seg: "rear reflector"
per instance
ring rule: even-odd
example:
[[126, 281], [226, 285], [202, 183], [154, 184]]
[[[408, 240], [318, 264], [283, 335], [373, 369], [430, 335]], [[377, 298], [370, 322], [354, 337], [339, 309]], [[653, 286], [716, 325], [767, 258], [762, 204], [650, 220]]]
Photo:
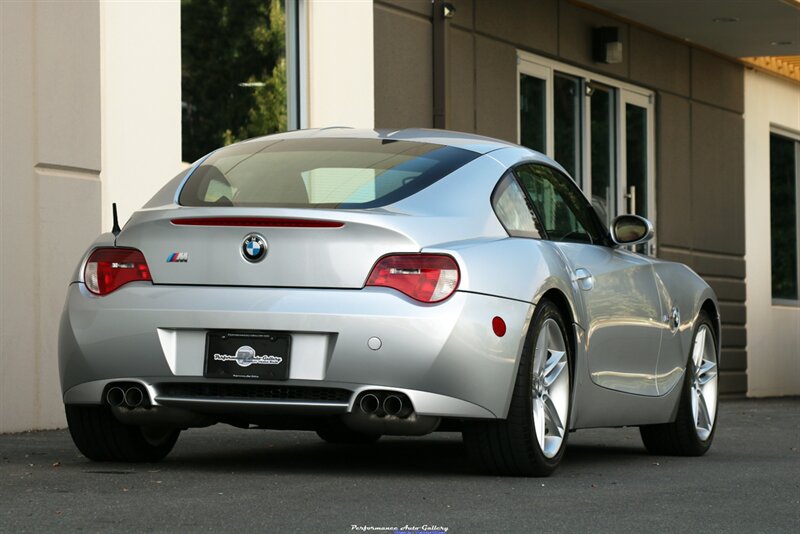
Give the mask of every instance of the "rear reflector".
[[399, 291], [418, 301], [430, 303], [440, 302], [448, 298], [457, 289], [460, 277], [458, 265], [452, 257], [444, 255], [424, 254], [403, 254], [388, 256], [380, 259], [372, 270], [366, 285], [371, 286], [389, 287]]
[[109, 294], [125, 284], [136, 281], [152, 281], [148, 266], [142, 253], [137, 249], [115, 247], [117, 248], [98, 248], [92, 252], [87, 261], [84, 272], [84, 280], [89, 291], [100, 296]]
[[495, 316], [492, 321], [492, 327], [494, 332], [497, 337], [503, 337], [507, 331], [507, 327], [505, 322], [500, 316]]
[[335, 221], [308, 219], [282, 218], [268, 217], [199, 217], [195, 218], [180, 218], [171, 220], [172, 224], [177, 225], [200, 226], [248, 227], [273, 227], [296, 228], [337, 228], [342, 227], [345, 223]]

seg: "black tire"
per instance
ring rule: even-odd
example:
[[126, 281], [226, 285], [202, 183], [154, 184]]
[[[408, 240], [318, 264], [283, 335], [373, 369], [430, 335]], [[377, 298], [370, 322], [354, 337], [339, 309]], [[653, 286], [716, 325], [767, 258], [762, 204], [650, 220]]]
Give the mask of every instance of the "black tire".
[[335, 444], [359, 444], [364, 445], [376, 442], [382, 436], [379, 434], [367, 434], [355, 431], [346, 426], [340, 419], [336, 418], [326, 422], [324, 425], [317, 429], [316, 433], [320, 438], [328, 443]]
[[711, 432], [706, 439], [701, 439], [696, 430], [692, 406], [692, 382], [691, 377], [696, 369], [691, 353], [696, 337], [701, 326], [705, 325], [712, 336], [715, 349], [718, 354], [718, 344], [713, 323], [705, 311], [701, 311], [693, 336], [677, 412], [675, 421], [670, 423], [639, 426], [642, 440], [648, 452], [657, 455], [684, 456], [701, 456], [710, 448], [716, 428], [718, 417], [717, 413], [712, 424]]
[[69, 405], [65, 407], [68, 426], [73, 441], [81, 453], [89, 459], [95, 461], [136, 462], [153, 462], [161, 460], [172, 450], [180, 433], [179, 429], [170, 429], [154, 428], [126, 425], [117, 420], [107, 406], [83, 405]]
[[556, 305], [548, 300], [542, 300], [537, 306], [525, 342], [507, 418], [503, 420], [466, 422], [463, 434], [464, 442], [471, 457], [490, 474], [509, 476], [529, 476], [540, 477], [550, 475], [560, 463], [564, 455], [569, 432], [566, 427], [558, 452], [551, 458], [546, 457], [536, 437], [533, 415], [533, 362], [534, 350], [540, 329], [549, 318], [556, 322], [565, 342], [569, 376], [568, 415], [564, 423], [567, 427], [570, 416], [574, 361], [565, 320]]

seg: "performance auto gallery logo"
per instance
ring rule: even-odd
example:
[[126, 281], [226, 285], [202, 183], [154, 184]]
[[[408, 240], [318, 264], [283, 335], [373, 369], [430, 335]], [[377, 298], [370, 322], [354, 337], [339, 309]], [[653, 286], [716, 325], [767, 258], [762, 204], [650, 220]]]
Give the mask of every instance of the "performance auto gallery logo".
[[351, 531], [364, 532], [383, 531], [387, 531], [393, 534], [447, 534], [450, 527], [437, 525], [429, 525], [425, 524], [421, 526], [411, 525], [406, 524], [402, 527], [392, 526], [385, 526], [363, 525], [351, 524]]
[[215, 361], [235, 361], [240, 367], [248, 367], [251, 365], [277, 365], [284, 361], [282, 357], [271, 355], [258, 355], [252, 347], [244, 345], [238, 348], [235, 355], [223, 354], [215, 353], [213, 357]]

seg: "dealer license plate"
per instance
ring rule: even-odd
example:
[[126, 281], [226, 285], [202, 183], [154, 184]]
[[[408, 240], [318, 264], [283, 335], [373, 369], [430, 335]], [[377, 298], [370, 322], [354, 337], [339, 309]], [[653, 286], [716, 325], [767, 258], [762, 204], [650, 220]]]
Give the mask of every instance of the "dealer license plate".
[[288, 333], [272, 332], [208, 332], [206, 340], [206, 353], [205, 376], [209, 378], [236, 378], [274, 380], [284, 380], [289, 378], [289, 362], [291, 337]]

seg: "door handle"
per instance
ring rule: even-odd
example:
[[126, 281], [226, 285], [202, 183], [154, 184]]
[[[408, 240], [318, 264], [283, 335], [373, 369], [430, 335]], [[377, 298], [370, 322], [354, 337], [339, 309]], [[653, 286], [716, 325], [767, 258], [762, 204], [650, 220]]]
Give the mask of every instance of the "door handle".
[[573, 282], [577, 283], [579, 288], [585, 291], [591, 290], [594, 285], [594, 279], [592, 274], [587, 269], [583, 268], [579, 268], [574, 271]]
[[628, 189], [628, 193], [623, 195], [629, 202], [628, 208], [628, 213], [632, 214], [636, 214], [636, 186], [632, 185]]

